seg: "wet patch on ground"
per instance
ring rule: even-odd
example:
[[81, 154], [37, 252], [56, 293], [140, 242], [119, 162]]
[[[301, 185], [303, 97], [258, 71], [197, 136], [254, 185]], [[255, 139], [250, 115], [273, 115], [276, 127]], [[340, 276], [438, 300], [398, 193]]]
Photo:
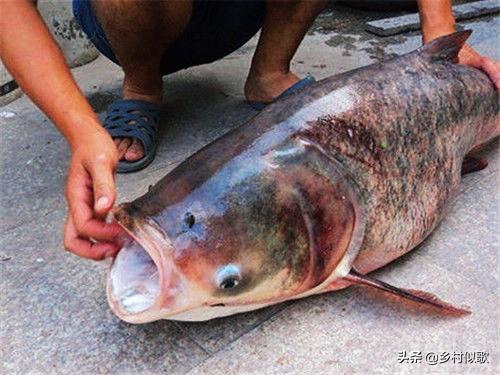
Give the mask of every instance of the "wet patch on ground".
[[403, 43], [407, 40], [405, 35], [399, 35], [392, 37], [381, 38], [369, 33], [364, 30], [366, 22], [382, 18], [407, 14], [409, 11], [397, 11], [389, 12], [371, 11], [356, 9], [344, 6], [334, 5], [326, 9], [315, 21], [309, 32], [310, 35], [321, 34], [330, 36], [324, 43], [330, 47], [342, 49], [341, 54], [344, 56], [350, 56], [355, 52], [366, 52], [372, 60], [379, 61], [393, 57], [396, 54], [390, 53], [386, 53], [386, 46]]
[[[397, 46], [407, 46], [411, 47], [410, 49], [416, 48], [420, 45], [421, 35], [419, 31], [413, 32], [409, 32], [387, 37], [380, 37], [370, 33], [365, 30], [365, 26], [366, 22], [384, 18], [395, 17], [416, 12], [416, 10], [383, 11], [359, 9], [352, 7], [335, 4], [330, 4], [317, 18], [307, 34], [312, 35], [324, 35], [330, 37], [323, 42], [330, 47], [340, 49], [343, 56], [350, 56], [356, 52], [365, 52], [373, 61], [382, 61], [394, 57], [399, 54], [394, 52]], [[465, 21], [458, 25], [456, 29], [462, 29], [472, 25], [478, 22], [492, 22], [496, 16], [486, 16]], [[460, 0], [454, 2], [454, 5], [469, 2], [471, 0]]]

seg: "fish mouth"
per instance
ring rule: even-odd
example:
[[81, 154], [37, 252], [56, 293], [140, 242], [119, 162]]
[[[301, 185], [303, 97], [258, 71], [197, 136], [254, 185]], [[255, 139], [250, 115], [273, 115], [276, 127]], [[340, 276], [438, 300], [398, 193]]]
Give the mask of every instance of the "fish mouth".
[[109, 278], [109, 295], [113, 302], [114, 311], [121, 315], [133, 315], [142, 313], [153, 307], [160, 294], [160, 282], [159, 269], [147, 251], [135, 241], [132, 241], [122, 248], [115, 259], [111, 268]]
[[161, 313], [174, 307], [180, 287], [180, 280], [168, 252], [169, 252], [170, 241], [162, 231], [149, 220], [145, 219], [140, 216], [128, 214], [126, 204], [113, 211], [114, 218], [125, 230], [130, 236], [115, 258], [108, 273], [107, 288], [107, 295], [109, 304], [113, 312], [121, 319], [130, 323], [143, 323], [158, 320]]

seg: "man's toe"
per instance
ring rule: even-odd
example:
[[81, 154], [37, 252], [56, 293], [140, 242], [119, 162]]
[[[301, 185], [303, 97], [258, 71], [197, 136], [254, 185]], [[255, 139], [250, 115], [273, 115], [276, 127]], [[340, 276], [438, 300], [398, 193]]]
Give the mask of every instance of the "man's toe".
[[129, 147], [132, 143], [132, 140], [129, 138], [122, 138], [122, 139], [118, 146], [117, 147], [119, 160], [123, 159], [123, 158], [127, 151]]
[[126, 160], [131, 162], [136, 161], [140, 159], [144, 156], [144, 153], [142, 145], [140, 141], [134, 138], [130, 146], [125, 154], [125, 158]]

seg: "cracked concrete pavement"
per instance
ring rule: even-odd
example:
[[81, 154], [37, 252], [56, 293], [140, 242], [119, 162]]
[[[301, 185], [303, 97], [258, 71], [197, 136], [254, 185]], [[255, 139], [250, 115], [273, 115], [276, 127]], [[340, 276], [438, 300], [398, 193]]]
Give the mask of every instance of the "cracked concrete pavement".
[[[483, 155], [491, 162], [487, 169], [465, 177], [459, 194], [441, 225], [418, 249], [376, 273], [377, 277], [394, 284], [433, 292], [447, 300], [470, 306], [472, 315], [457, 319], [425, 315], [386, 300], [378, 294], [355, 287], [253, 312], [202, 323], [160, 322], [137, 326], [118, 321], [106, 304], [104, 281], [107, 264], [82, 260], [63, 251], [61, 233], [66, 208], [63, 191], [69, 154], [65, 142], [41, 112], [25, 96], [0, 109], [13, 114], [11, 118], [0, 118], [0, 210], [0, 304], [0, 374], [47, 373], [166, 373], [170, 374], [265, 373], [469, 373], [498, 374], [499, 322], [498, 307], [498, 249], [499, 167], [498, 144], [492, 145]], [[139, 195], [186, 157], [255, 114], [243, 101], [242, 88], [257, 39], [253, 38], [247, 45], [219, 62], [183, 71], [165, 78], [165, 98], [162, 110], [161, 139], [156, 160], [146, 170], [130, 175], [118, 175], [119, 201], [129, 200]], [[421, 40], [417, 33], [381, 39], [362, 31], [362, 22], [388, 13], [356, 12], [338, 7], [321, 14], [299, 49], [291, 68], [300, 75], [311, 74], [319, 79], [416, 48]], [[122, 74], [119, 68], [101, 56], [94, 62], [72, 71], [96, 110], [102, 115], [107, 105], [118, 96]], [[462, 24], [475, 30], [470, 42], [483, 53], [500, 59], [497, 18], [480, 18]], [[487, 363], [455, 363], [451, 360], [434, 366], [425, 362], [425, 354], [432, 353], [487, 352]], [[399, 363], [398, 356], [401, 351], [423, 353], [422, 363]]]

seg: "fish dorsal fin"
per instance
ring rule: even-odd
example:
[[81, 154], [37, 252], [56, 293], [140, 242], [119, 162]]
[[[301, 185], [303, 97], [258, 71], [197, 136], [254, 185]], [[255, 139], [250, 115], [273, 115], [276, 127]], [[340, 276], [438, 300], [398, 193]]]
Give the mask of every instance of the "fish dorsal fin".
[[427, 55], [432, 61], [445, 61], [458, 62], [458, 54], [461, 49], [472, 32], [471, 30], [464, 30], [462, 31], [458, 31], [451, 34], [440, 37], [426, 44], [420, 48], [420, 52]]
[[440, 299], [436, 296], [430, 293], [418, 290], [403, 289], [391, 285], [384, 282], [360, 273], [353, 269], [352, 268], [348, 275], [343, 278], [344, 281], [354, 284], [372, 287], [392, 294], [398, 297], [413, 301], [422, 304], [431, 306], [451, 315], [461, 315], [470, 314], [469, 310], [452, 305]]

